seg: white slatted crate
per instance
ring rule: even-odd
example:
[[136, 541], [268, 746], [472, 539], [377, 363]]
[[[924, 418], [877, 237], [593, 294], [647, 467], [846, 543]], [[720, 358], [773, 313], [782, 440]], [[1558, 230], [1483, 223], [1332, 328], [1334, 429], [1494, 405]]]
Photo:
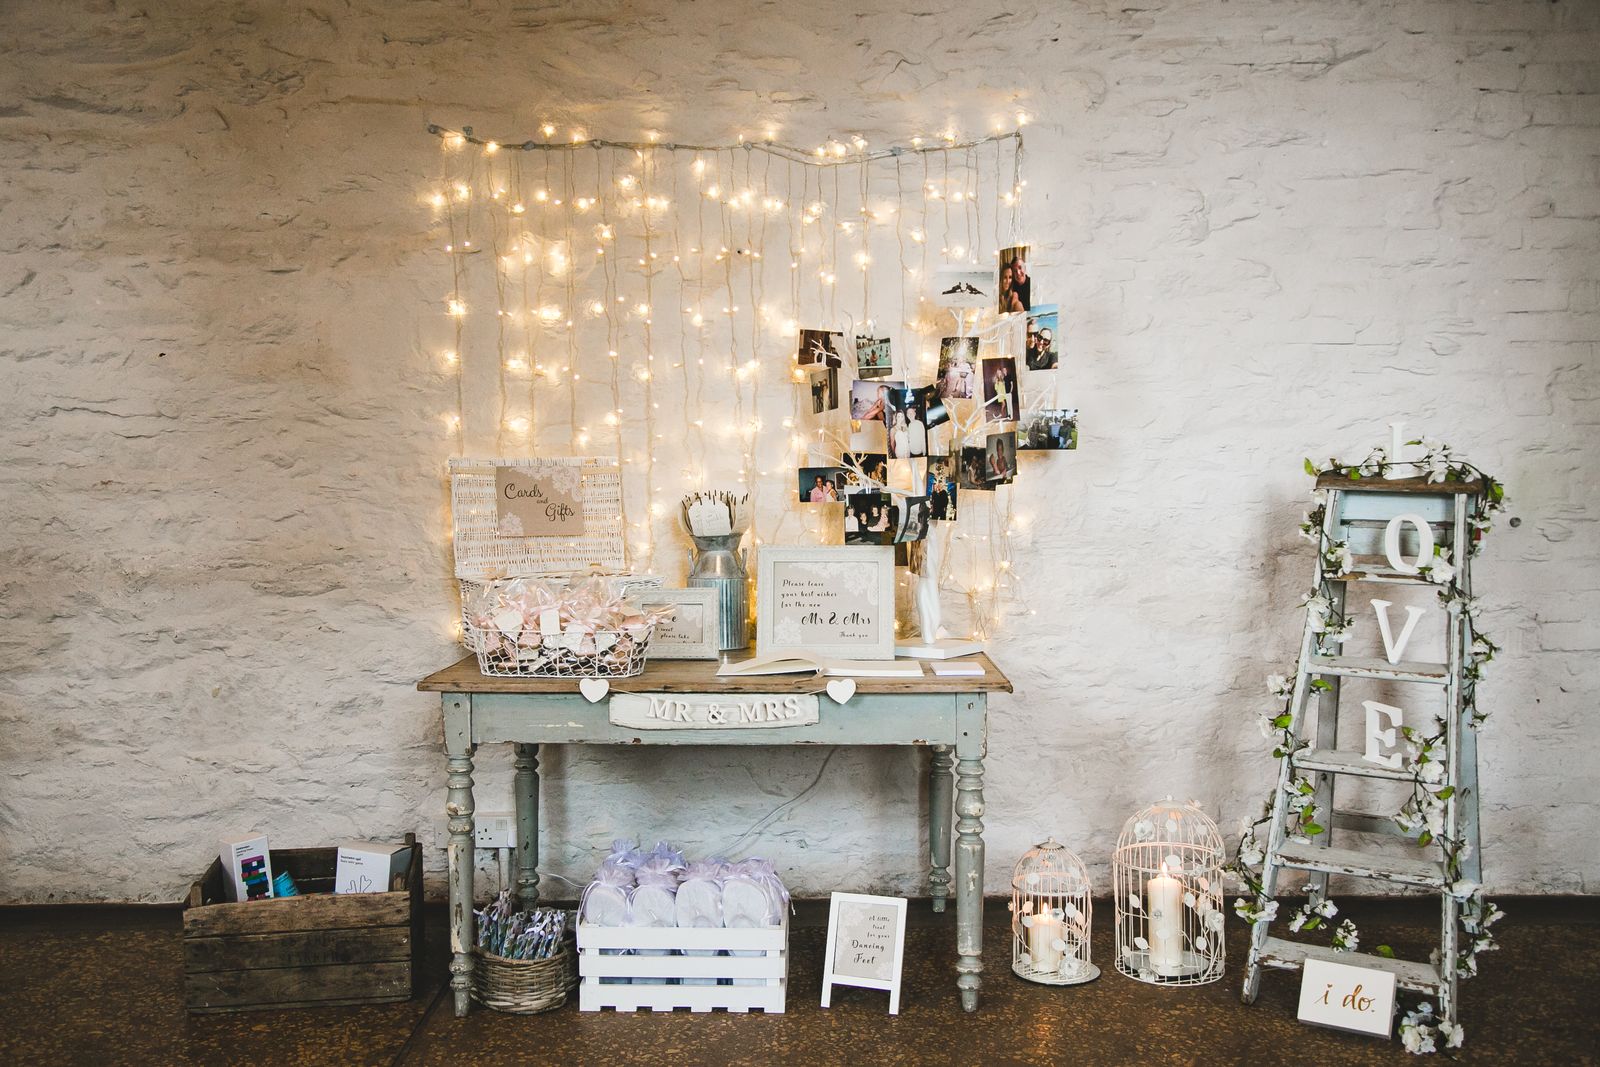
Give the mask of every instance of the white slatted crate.
[[[745, 929], [602, 927], [580, 922], [577, 931], [580, 1011], [597, 1011], [609, 1006], [620, 1011], [687, 1009], [701, 1013], [719, 1008], [741, 1013], [756, 1009], [771, 1013], [784, 1013], [786, 998], [788, 918], [779, 926]], [[681, 955], [682, 951], [747, 953], [743, 955]], [[641, 955], [635, 953], [671, 951], [671, 955]], [[617, 950], [633, 950], [633, 954], [610, 954]], [[622, 983], [601, 979], [629, 979]]]

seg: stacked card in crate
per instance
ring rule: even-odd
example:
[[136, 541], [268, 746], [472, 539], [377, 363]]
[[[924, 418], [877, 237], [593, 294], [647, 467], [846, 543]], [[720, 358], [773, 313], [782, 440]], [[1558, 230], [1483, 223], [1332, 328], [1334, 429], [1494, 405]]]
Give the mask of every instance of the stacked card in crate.
[[690, 1008], [694, 1012], [715, 1010], [784, 1012], [787, 980], [788, 892], [770, 862], [755, 858], [733, 863], [717, 860], [686, 862], [682, 853], [661, 842], [646, 853], [628, 841], [617, 841], [582, 896], [577, 935], [580, 980], [579, 1005], [582, 1011]]

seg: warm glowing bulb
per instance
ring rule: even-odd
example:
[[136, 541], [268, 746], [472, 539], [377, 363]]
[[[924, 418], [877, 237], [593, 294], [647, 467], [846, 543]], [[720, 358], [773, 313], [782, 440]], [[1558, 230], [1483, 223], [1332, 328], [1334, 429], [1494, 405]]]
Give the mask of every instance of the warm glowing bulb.
[[499, 150], [500, 146], [496, 141], [490, 141], [485, 144], [484, 148], [485, 154], [494, 154]]
[[458, 317], [464, 316], [466, 312], [466, 308], [463, 302], [459, 300], [453, 299], [448, 301], [448, 313], [453, 316]]
[[455, 364], [458, 360], [458, 353], [453, 350], [446, 350], [441, 354], [444, 361], [448, 364]]
[[706, 189], [704, 194], [707, 198], [714, 199], [719, 198], [721, 191], [719, 185], [713, 184]]
[[605, 311], [604, 304], [600, 301], [595, 301], [590, 304], [589, 310], [592, 314], [598, 316], [603, 315]]
[[430, 203], [437, 208], [441, 208], [445, 206], [447, 202], [446, 197], [441, 193], [435, 193], [430, 198]]
[[511, 210], [513, 214], [523, 214], [525, 211], [525, 206], [520, 202], [512, 205]]
[[541, 133], [547, 138], [553, 136], [556, 131], [556, 127], [552, 124], [547, 123], [541, 126]]

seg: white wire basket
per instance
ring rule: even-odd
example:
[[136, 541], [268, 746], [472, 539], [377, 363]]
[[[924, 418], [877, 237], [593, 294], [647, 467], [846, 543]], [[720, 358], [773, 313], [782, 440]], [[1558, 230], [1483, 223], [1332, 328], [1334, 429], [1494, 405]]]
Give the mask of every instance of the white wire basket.
[[644, 670], [654, 626], [646, 627], [640, 635], [624, 631], [602, 631], [545, 635], [529, 632], [514, 641], [497, 631], [486, 630], [467, 623], [465, 633], [468, 647], [476, 654], [481, 674], [498, 677], [611, 678], [636, 676]]
[[1116, 914], [1115, 965], [1121, 973], [1141, 981], [1162, 986], [1204, 985], [1222, 978], [1225, 962], [1223, 891], [1224, 844], [1215, 822], [1194, 802], [1178, 803], [1168, 798], [1136, 813], [1124, 825], [1112, 862]]
[[1014, 868], [1012, 904], [1013, 972], [1026, 980], [1051, 985], [1075, 985], [1095, 980], [1101, 972], [1090, 961], [1092, 894], [1087, 870], [1079, 857], [1051, 837], [1025, 854]]

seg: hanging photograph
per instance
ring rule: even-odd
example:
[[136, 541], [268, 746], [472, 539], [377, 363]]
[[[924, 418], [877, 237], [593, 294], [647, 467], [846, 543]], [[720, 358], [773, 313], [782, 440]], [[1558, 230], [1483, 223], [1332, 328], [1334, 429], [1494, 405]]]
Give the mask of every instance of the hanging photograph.
[[896, 543], [916, 542], [924, 540], [928, 533], [930, 513], [928, 497], [923, 496], [901, 498], [901, 512], [894, 539]]
[[798, 477], [799, 497], [801, 503], [835, 503], [841, 499], [846, 481], [846, 471], [840, 467], [806, 467], [799, 469]]
[[808, 329], [800, 330], [797, 362], [803, 366], [822, 366], [838, 368], [843, 366], [844, 335], [840, 332]]
[[939, 394], [937, 385], [930, 385], [919, 388], [916, 392], [918, 393], [926, 427], [930, 430], [949, 421], [951, 415]]
[[1012, 431], [988, 435], [985, 449], [988, 475], [993, 484], [1009, 484], [1014, 478], [1017, 468], [1017, 434]]
[[885, 338], [857, 337], [855, 341], [858, 376], [863, 379], [886, 377], [893, 372], [892, 364], [891, 339]]
[[928, 290], [928, 300], [937, 306], [948, 308], [985, 308], [995, 306], [995, 276], [990, 272], [962, 266], [941, 266], [933, 273]]
[[821, 370], [813, 371], [810, 375], [810, 388], [813, 414], [819, 414], [838, 408], [838, 381], [839, 371], [832, 366]]
[[1039, 305], [1028, 313], [1027, 322], [1025, 365], [1028, 370], [1038, 371], [1055, 369], [1059, 363], [1058, 341], [1058, 305]]
[[1018, 434], [1018, 448], [1025, 450], [1068, 450], [1076, 448], [1078, 442], [1077, 409], [1047, 409], [1027, 415], [1020, 424]]
[[985, 421], [1016, 421], [1021, 402], [1014, 358], [1009, 356], [982, 359], [983, 394]]
[[904, 388], [904, 383], [899, 381], [854, 381], [851, 387], [851, 397], [850, 418], [855, 421], [885, 421], [886, 411], [891, 403], [890, 394]]
[[844, 521], [844, 542], [848, 545], [878, 545], [891, 543], [898, 524], [898, 512], [893, 503], [893, 496], [885, 492], [864, 491], [850, 495], [846, 502]]
[[991, 490], [995, 487], [988, 476], [988, 456], [986, 448], [981, 446], [966, 446], [961, 449], [960, 456], [959, 487], [963, 489], [984, 490]]
[[883, 452], [845, 452], [841, 458], [847, 477], [846, 492], [853, 494], [863, 490], [880, 489], [888, 482], [887, 454]]
[[889, 459], [905, 459], [923, 456], [927, 454], [927, 430], [922, 409], [920, 390], [903, 388], [891, 391], [885, 419], [887, 434], [887, 455]]
[[937, 379], [937, 387], [940, 397], [947, 399], [971, 399], [974, 395], [974, 386], [978, 359], [979, 341], [978, 337], [948, 337], [941, 340]]
[[957, 497], [958, 487], [953, 463], [950, 456], [929, 456], [925, 481], [925, 490], [929, 504], [929, 521], [956, 521], [958, 517], [957, 508]]
[[997, 309], [1001, 314], [1027, 312], [1031, 309], [1030, 294], [1031, 285], [1027, 264], [1028, 246], [1017, 246], [1001, 250], [998, 254], [998, 298]]

